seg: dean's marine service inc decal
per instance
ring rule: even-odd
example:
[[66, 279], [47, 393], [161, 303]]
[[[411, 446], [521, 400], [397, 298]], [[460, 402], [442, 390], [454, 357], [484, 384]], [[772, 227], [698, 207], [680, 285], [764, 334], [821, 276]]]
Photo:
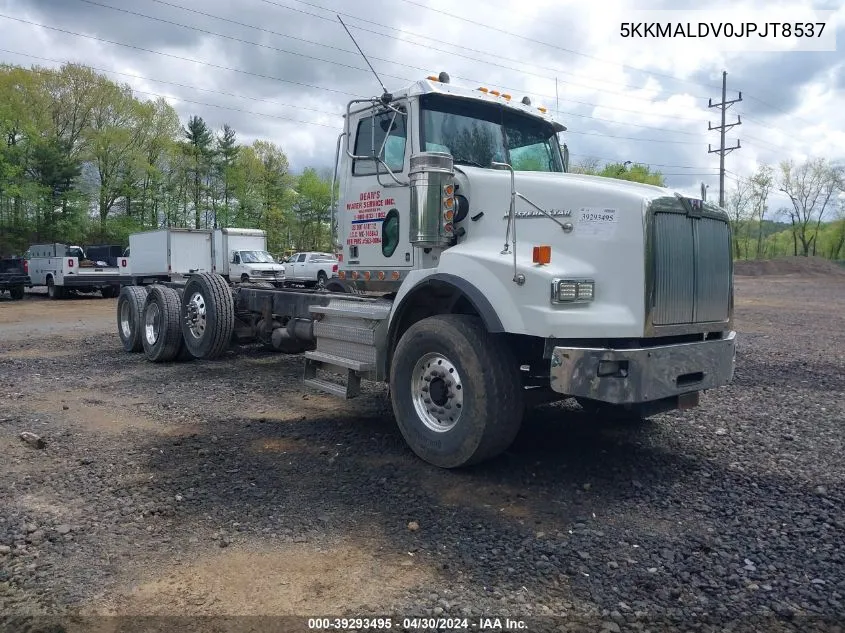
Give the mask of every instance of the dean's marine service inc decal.
[[360, 193], [358, 201], [349, 202], [346, 206], [346, 210], [353, 213], [349, 234], [346, 241], [347, 245], [376, 245], [381, 243], [381, 224], [384, 220], [386, 213], [385, 209], [395, 205], [394, 198], [383, 198], [379, 189]]

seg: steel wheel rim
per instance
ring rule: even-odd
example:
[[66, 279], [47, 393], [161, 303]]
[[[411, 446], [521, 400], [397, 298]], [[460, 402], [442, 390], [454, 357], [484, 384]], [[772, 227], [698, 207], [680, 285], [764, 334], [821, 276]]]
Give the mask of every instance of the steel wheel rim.
[[463, 407], [463, 389], [462, 380], [455, 365], [444, 356], [437, 353], [430, 353], [423, 356], [416, 364], [412, 372], [411, 385], [412, 399], [417, 415], [427, 428], [438, 433], [448, 432], [456, 426], [461, 418]]
[[128, 301], [124, 301], [121, 305], [120, 310], [120, 326], [123, 336], [127, 339], [131, 338], [130, 306]]
[[150, 303], [145, 311], [145, 336], [147, 343], [151, 346], [155, 344], [159, 337], [161, 322], [161, 313], [157, 303]]
[[203, 337], [207, 324], [207, 315], [206, 304], [203, 295], [198, 292], [194, 292], [191, 297], [187, 305], [187, 316], [186, 318], [190, 333], [195, 338], [199, 339]]

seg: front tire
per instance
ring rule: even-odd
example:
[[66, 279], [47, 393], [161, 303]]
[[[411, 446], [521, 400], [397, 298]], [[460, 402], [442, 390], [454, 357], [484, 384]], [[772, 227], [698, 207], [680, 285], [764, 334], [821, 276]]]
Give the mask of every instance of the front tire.
[[24, 299], [25, 291], [24, 286], [15, 286], [9, 289], [11, 299], [16, 301]]
[[478, 463], [498, 455], [511, 445], [521, 426], [523, 411], [522, 385], [517, 363], [505, 341], [488, 333], [478, 317], [463, 315], [439, 315], [416, 322], [403, 335], [394, 353], [390, 379], [390, 394], [398, 426], [409, 447], [422, 459], [440, 468], [455, 468]]
[[180, 299], [178, 293], [170, 287], [154, 285], [147, 296], [142, 316], [142, 343], [145, 355], [151, 362], [166, 362], [174, 360], [180, 352], [182, 345], [182, 334], [180, 322]]
[[125, 352], [139, 352], [143, 350], [143, 346], [141, 338], [143, 308], [146, 300], [147, 292], [145, 288], [140, 286], [124, 286], [119, 295], [117, 305], [117, 319], [118, 333]]
[[202, 359], [214, 359], [222, 355], [229, 348], [234, 330], [234, 303], [231, 291], [228, 285], [220, 275], [209, 273], [199, 273], [191, 276], [185, 286], [182, 298], [181, 317], [181, 325], [186, 347], [194, 357]]

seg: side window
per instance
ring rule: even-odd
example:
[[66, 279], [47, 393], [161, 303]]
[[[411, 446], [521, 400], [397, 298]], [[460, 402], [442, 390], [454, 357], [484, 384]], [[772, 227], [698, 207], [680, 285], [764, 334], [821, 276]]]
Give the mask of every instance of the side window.
[[[379, 151], [384, 143], [384, 153], [382, 157], [392, 172], [399, 172], [403, 170], [407, 135], [406, 126], [406, 117], [402, 115], [395, 115], [391, 110], [379, 114], [374, 117], [366, 117], [358, 123], [354, 150], [354, 154], [358, 156], [369, 156]], [[376, 164], [374, 160], [356, 159], [353, 165], [353, 175], [374, 175], [376, 171]], [[380, 173], [385, 173], [383, 166], [379, 166]]]
[[395, 209], [391, 209], [387, 214], [382, 224], [382, 252], [385, 257], [389, 257], [393, 255], [399, 243], [399, 212]]
[[305, 262], [307, 254], [301, 254], [298, 259], [298, 263], [300, 263]]

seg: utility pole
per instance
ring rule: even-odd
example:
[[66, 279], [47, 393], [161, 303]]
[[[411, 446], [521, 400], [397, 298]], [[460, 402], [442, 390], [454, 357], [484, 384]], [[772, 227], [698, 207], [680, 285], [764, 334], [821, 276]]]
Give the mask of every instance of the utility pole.
[[709, 99], [708, 107], [712, 108], [717, 107], [721, 109], [721, 125], [717, 126], [713, 126], [708, 122], [708, 131], [720, 130], [721, 141], [719, 149], [712, 149], [708, 143], [708, 153], [718, 153], [720, 156], [720, 175], [719, 204], [720, 208], [725, 206], [724, 194], [725, 168], [725, 155], [736, 149], [742, 148], [738, 139], [736, 146], [728, 147], [725, 146], [725, 141], [726, 131], [734, 126], [741, 125], [741, 119], [738, 114], [736, 123], [726, 124], [726, 111], [729, 106], [735, 103], [742, 101], [742, 95], [740, 90], [738, 98], [730, 101], [726, 101], [726, 91], [727, 73], [723, 70], [722, 77], [722, 99], [720, 103], [712, 103], [712, 99]]

